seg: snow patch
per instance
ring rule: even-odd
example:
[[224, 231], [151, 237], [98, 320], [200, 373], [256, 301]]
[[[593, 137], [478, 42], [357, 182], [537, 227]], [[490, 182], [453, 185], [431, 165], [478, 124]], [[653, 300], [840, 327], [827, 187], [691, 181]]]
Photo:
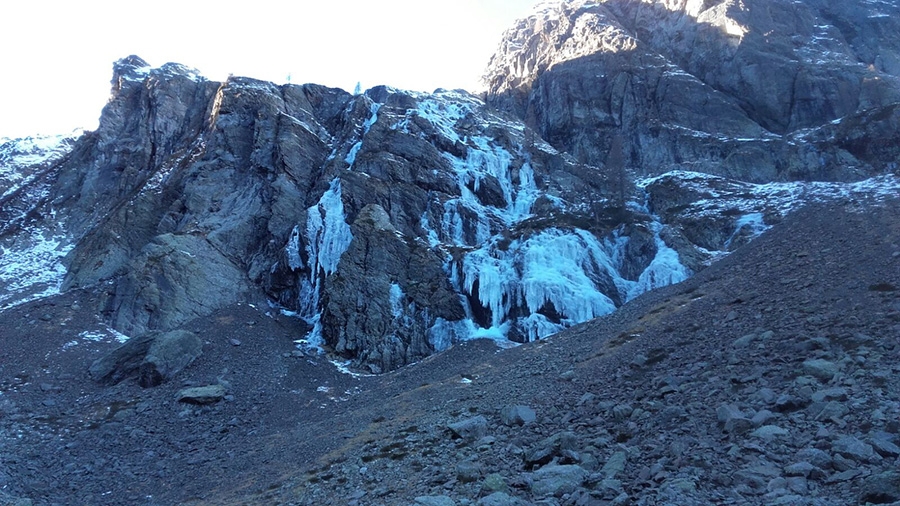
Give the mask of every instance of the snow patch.
[[74, 248], [63, 235], [54, 235], [47, 230], [33, 229], [19, 237], [17, 246], [7, 247], [0, 244], [0, 311], [31, 301], [58, 294], [67, 271], [61, 260]]

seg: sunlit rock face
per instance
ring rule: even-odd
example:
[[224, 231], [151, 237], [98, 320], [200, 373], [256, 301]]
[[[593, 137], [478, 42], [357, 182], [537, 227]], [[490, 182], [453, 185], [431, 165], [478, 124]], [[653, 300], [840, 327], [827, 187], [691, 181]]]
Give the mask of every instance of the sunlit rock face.
[[[534, 126], [550, 144], [586, 163], [602, 164], [614, 134], [624, 135], [629, 164], [641, 174], [653, 175], [674, 169], [694, 170], [758, 182], [795, 179], [850, 180], [875, 174], [897, 161], [894, 150], [864, 151], [846, 149], [848, 140], [862, 136], [861, 126], [852, 132], [834, 132], [829, 123], [856, 114], [889, 108], [900, 99], [900, 8], [896, 2], [857, 0], [847, 2], [758, 0], [728, 1], [671, 0], [659, 1], [612, 0], [588, 2], [576, 1], [547, 4], [509, 30], [487, 69], [488, 103], [512, 112]], [[875, 129], [882, 131], [897, 127], [883, 118]]]

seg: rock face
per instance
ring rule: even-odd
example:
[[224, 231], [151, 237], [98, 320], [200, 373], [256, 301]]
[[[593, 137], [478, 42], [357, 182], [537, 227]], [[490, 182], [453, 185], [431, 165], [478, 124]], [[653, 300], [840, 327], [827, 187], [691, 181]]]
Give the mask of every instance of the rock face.
[[[776, 224], [800, 202], [824, 198], [880, 198], [896, 190], [900, 93], [896, 2], [855, 2], [837, 7], [821, 2], [646, 2], [611, 0], [547, 5], [509, 31], [489, 69], [487, 102], [460, 90], [422, 94], [377, 87], [356, 95], [315, 85], [278, 85], [241, 77], [213, 83], [178, 63], [152, 68], [135, 55], [115, 62], [111, 97], [96, 131], [84, 134], [51, 163], [39, 165], [2, 197], [0, 228], [0, 304], [9, 305], [55, 291], [103, 285], [105, 293], [97, 308], [107, 323], [129, 335], [171, 330], [232, 304], [248, 302], [303, 319], [309, 332], [297, 338], [375, 373], [392, 370], [476, 336], [526, 343], [610, 312], [648, 290], [679, 282]], [[757, 184], [794, 179], [850, 181], [872, 176], [867, 184]]]
[[[896, 153], [886, 147], [873, 151], [850, 147], [870, 129], [858, 117], [870, 117], [874, 130], [895, 132], [895, 104], [900, 98], [900, 9], [896, 2], [852, 1], [848, 2], [744, 0], [685, 1], [579, 0], [547, 4], [508, 31], [485, 76], [490, 103], [521, 116], [556, 148], [592, 165], [602, 165], [615, 135], [623, 135], [629, 166], [638, 173], [653, 175], [680, 167], [753, 181], [808, 179], [847, 180], [896, 166]], [[843, 128], [836, 129], [829, 122], [842, 119]]]
[[51, 197], [31, 204], [30, 215], [56, 216], [66, 229], [63, 290], [107, 283], [107, 296], [99, 308], [115, 328], [130, 335], [173, 328], [235, 302], [268, 303], [309, 323], [308, 344], [329, 349], [375, 372], [389, 371], [471, 337], [484, 336], [522, 341], [533, 340], [610, 311], [645, 290], [684, 279], [689, 272], [659, 237], [663, 227], [638, 204], [626, 208], [621, 194], [612, 200], [616, 182], [552, 149], [519, 122], [497, 113], [466, 92], [408, 93], [381, 87], [356, 96], [314, 85], [280, 86], [241, 77], [216, 84], [175, 63], [152, 69], [136, 56], [116, 62], [112, 96], [97, 131], [81, 136], [70, 154], [40, 179]]

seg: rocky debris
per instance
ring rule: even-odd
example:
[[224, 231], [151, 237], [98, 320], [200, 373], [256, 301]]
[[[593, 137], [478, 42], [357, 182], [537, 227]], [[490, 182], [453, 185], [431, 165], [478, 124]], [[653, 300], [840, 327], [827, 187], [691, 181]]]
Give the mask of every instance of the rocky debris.
[[527, 506], [527, 502], [503, 492], [495, 492], [479, 499], [476, 504], [478, 506]]
[[177, 400], [184, 403], [202, 405], [212, 404], [220, 401], [226, 396], [226, 389], [222, 384], [211, 385], [198, 387], [193, 387], [180, 390], [177, 395]]
[[803, 371], [807, 374], [813, 376], [823, 382], [829, 382], [839, 370], [838, 364], [822, 359], [805, 360], [802, 365]]
[[895, 471], [889, 471], [870, 476], [863, 481], [861, 489], [860, 502], [862, 504], [872, 503], [873, 504], [888, 504], [900, 501], [900, 475]]
[[577, 437], [573, 432], [565, 431], [556, 434], [540, 441], [535, 447], [526, 453], [524, 458], [526, 466], [542, 466], [549, 463], [555, 459], [558, 460], [564, 459], [577, 460], [575, 452], [579, 446]]
[[153, 387], [171, 379], [202, 354], [202, 343], [194, 333], [180, 330], [163, 333], [151, 333], [131, 339], [120, 347], [93, 362], [89, 369], [90, 377], [96, 381], [108, 384], [115, 384], [135, 374], [138, 376], [138, 383], [144, 387]]

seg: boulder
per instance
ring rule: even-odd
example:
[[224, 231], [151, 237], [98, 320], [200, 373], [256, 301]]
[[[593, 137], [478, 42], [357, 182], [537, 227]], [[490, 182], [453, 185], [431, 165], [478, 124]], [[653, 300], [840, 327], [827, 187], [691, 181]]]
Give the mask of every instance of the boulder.
[[534, 410], [528, 406], [518, 405], [513, 406], [508, 406], [500, 410], [500, 419], [503, 424], [509, 426], [521, 426], [534, 422], [536, 418], [536, 414]]
[[144, 387], [151, 387], [156, 386], [172, 378], [202, 354], [202, 343], [198, 336], [192, 332], [178, 330], [157, 335], [153, 341], [139, 369], [138, 383]]
[[565, 431], [553, 435], [541, 441], [533, 448], [529, 451], [525, 452], [524, 457], [526, 465], [531, 466], [541, 466], [550, 462], [555, 458], [561, 457], [568, 453], [573, 452], [578, 449], [578, 440], [576, 435], [571, 432]]
[[124, 344], [93, 362], [88, 371], [91, 378], [98, 382], [106, 384], [115, 384], [133, 375], [137, 375], [139, 384], [145, 387], [155, 386], [172, 378], [202, 354], [202, 344], [199, 338], [193, 333], [181, 330], [164, 333], [152, 333], [132, 338]]
[[487, 434], [488, 422], [484, 416], [478, 416], [452, 423], [447, 426], [455, 438], [463, 438], [471, 443], [483, 437]]

